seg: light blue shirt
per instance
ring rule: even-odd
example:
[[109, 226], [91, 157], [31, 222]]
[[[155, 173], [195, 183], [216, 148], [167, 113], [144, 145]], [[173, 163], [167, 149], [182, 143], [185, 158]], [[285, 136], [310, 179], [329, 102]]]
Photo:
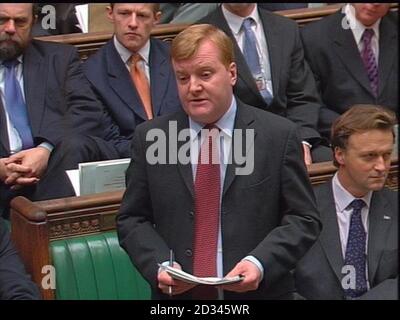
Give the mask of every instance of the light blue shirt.
[[[149, 64], [150, 46], [150, 40], [148, 40], [145, 44], [137, 53], [141, 56], [142, 60], [141, 59], [138, 63], [139, 67], [144, 71], [147, 78], [150, 84], [150, 68]], [[114, 35], [113, 40], [114, 44], [117, 51], [129, 72], [130, 72], [130, 59], [133, 53], [121, 44], [116, 37]]]
[[[3, 61], [0, 61], [0, 93], [4, 110], [6, 116], [7, 130], [10, 149], [10, 153], [14, 154], [22, 150], [22, 141], [19, 133], [14, 126], [11, 120], [7, 111], [5, 99], [5, 68], [3, 65]], [[24, 88], [23, 73], [23, 64], [22, 55], [16, 59], [20, 62], [15, 68], [16, 75], [20, 88]], [[43, 142], [39, 146], [43, 147], [52, 152], [54, 146], [47, 142]], [[24, 101], [25, 99], [25, 94], [23, 89], [21, 90]]]

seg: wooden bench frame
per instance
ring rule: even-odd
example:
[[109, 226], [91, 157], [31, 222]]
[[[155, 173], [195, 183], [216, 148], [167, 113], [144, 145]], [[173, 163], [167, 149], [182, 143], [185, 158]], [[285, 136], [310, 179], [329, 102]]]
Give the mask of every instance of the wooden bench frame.
[[[49, 253], [49, 245], [51, 241], [84, 235], [99, 233], [115, 229], [115, 218], [121, 203], [123, 191], [114, 192], [36, 202], [32, 202], [23, 197], [16, 197], [11, 204], [12, 240], [16, 246], [27, 269], [36, 283], [41, 284], [43, 278], [42, 267], [53, 264]], [[332, 177], [336, 170], [331, 162], [313, 164], [307, 168], [312, 185], [317, 185], [323, 183]], [[398, 191], [398, 160], [394, 159], [392, 163], [390, 174], [387, 180], [387, 186]], [[40, 286], [43, 299], [54, 299], [54, 291], [50, 289], [45, 290]]]
[[[53, 36], [37, 37], [37, 39], [57, 42], [74, 45], [77, 49], [82, 60], [86, 60], [90, 55], [94, 53], [108, 41], [112, 37], [113, 33], [111, 32], [94, 32], [92, 33], [80, 33], [59, 35]], [[326, 16], [333, 14], [341, 8], [343, 3], [315, 8], [294, 9], [281, 11], [276, 11], [275, 13], [294, 20], [301, 26], [311, 22], [316, 21]], [[189, 26], [191, 24], [161, 24], [155, 26], [152, 31], [152, 36], [166, 41], [170, 41], [180, 32]], [[397, 3], [392, 5], [391, 10], [398, 10], [399, 5]]]

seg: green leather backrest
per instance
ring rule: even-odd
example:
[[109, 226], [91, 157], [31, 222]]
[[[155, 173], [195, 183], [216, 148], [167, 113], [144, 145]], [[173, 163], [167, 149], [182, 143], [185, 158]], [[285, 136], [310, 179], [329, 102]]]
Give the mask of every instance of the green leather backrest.
[[151, 298], [150, 286], [138, 272], [123, 249], [119, 246], [118, 239], [115, 231], [92, 235], [84, 236], [63, 240], [52, 241], [50, 244], [50, 251], [56, 272], [56, 299], [65, 300], [143, 300]]

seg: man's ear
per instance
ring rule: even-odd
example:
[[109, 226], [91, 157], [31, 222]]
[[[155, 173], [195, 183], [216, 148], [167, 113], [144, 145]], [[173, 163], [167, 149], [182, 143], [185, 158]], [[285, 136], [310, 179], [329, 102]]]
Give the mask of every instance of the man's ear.
[[334, 152], [334, 156], [339, 165], [344, 165], [345, 161], [345, 150], [339, 147], [335, 147]]
[[111, 6], [107, 6], [106, 9], [106, 14], [109, 21], [113, 23], [114, 21], [113, 12], [113, 8]]
[[162, 15], [162, 11], [159, 11], [155, 13], [154, 16], [155, 19], [154, 24], [155, 25], [159, 23]]

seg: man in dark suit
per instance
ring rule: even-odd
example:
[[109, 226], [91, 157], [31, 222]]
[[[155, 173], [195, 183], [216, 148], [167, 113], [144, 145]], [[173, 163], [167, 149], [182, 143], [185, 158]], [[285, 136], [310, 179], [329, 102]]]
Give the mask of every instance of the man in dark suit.
[[[9, 233], [4, 221], [0, 216], [0, 300], [25, 300], [40, 299], [40, 294], [36, 285], [30, 280], [29, 276], [26, 272], [24, 266], [17, 253], [11, 241]], [[0, 173], [1, 171], [1, 162], [0, 164]]]
[[[107, 108], [110, 114], [110, 119], [120, 131], [110, 141], [107, 146], [102, 146], [111, 158], [122, 158], [131, 156], [131, 149], [130, 144], [135, 129], [138, 124], [157, 116], [174, 112], [181, 108], [169, 55], [169, 46], [166, 42], [150, 37], [151, 30], [160, 18], [159, 4], [153, 3], [114, 3], [108, 9], [108, 18], [114, 23], [114, 36], [110, 41], [85, 63], [84, 70], [86, 76], [99, 98]], [[150, 116], [146, 113], [145, 104], [141, 95], [141, 90], [133, 80], [132, 75], [132, 57], [137, 54], [140, 56], [139, 66], [144, 73], [147, 83], [150, 88], [150, 102], [152, 111]]]
[[[324, 137], [329, 138], [331, 125], [338, 116], [355, 104], [374, 104], [386, 106], [397, 112], [399, 100], [398, 91], [398, 14], [394, 12], [389, 12], [390, 4], [364, 3], [346, 5], [336, 13], [304, 27], [301, 32], [306, 57], [314, 74], [323, 103], [320, 112], [319, 130]], [[376, 73], [368, 73], [375, 68], [363, 61], [362, 55], [373, 56]], [[364, 30], [373, 30], [371, 38], [364, 36]], [[377, 82], [376, 93], [371, 85], [370, 75], [372, 80]], [[368, 55], [369, 50], [372, 50], [372, 54]]]
[[[320, 100], [312, 74], [308, 65], [305, 61], [298, 26], [294, 21], [259, 8], [256, 3], [224, 3], [216, 11], [199, 21], [199, 23], [210, 23], [221, 29], [234, 41], [235, 55], [238, 71], [238, 80], [235, 87], [235, 94], [244, 102], [287, 118], [297, 124], [303, 143], [305, 164], [331, 160], [331, 153], [328, 147], [321, 145], [322, 141], [317, 129]], [[247, 20], [251, 21], [251, 28], [255, 36], [258, 56], [261, 70], [260, 74], [253, 74], [245, 54], [246, 39], [250, 36], [246, 35], [245, 24]], [[261, 89], [268, 91], [271, 98], [265, 98], [261, 93]]]
[[34, 18], [32, 3], [17, 4], [0, 4], [0, 16], [3, 22], [0, 26], [0, 90], [1, 94], [0, 105], [0, 159], [5, 169], [0, 181], [0, 195], [1, 205], [7, 204], [11, 198], [17, 195], [24, 195], [34, 200], [40, 200], [75, 195], [64, 170], [75, 168], [79, 162], [94, 160], [100, 153], [90, 136], [101, 137], [105, 128], [102, 127], [104, 113], [99, 102], [95, 98], [81, 70], [81, 66], [76, 50], [71, 46], [44, 42], [30, 39]]
[[[127, 173], [127, 187], [117, 219], [117, 228], [120, 242], [136, 266], [151, 285], [154, 298], [165, 299], [169, 293], [179, 299], [206, 298], [245, 299], [292, 299], [293, 281], [290, 271], [318, 237], [320, 225], [312, 191], [302, 156], [301, 142], [294, 124], [283, 118], [244, 104], [233, 95], [233, 87], [237, 78], [232, 42], [226, 34], [212, 25], [195, 25], [186, 29], [173, 40], [171, 52], [180, 97], [184, 110], [146, 122], [137, 128], [134, 135], [132, 161]], [[212, 292], [172, 278], [157, 265], [168, 262], [170, 248], [175, 254], [175, 267], [199, 276], [232, 277], [243, 274], [244, 280], [235, 284], [226, 285]], [[212, 163], [203, 159], [211, 150], [213, 155]], [[156, 140], [163, 143], [156, 148], [153, 144]], [[214, 142], [210, 142], [211, 135], [216, 135]], [[168, 160], [163, 159], [163, 154], [168, 154]], [[214, 130], [207, 134], [212, 125]]]
[[[398, 299], [398, 194], [383, 187], [390, 168], [394, 137], [393, 127], [396, 122], [394, 114], [380, 106], [368, 105], [353, 106], [335, 121], [332, 130], [332, 145], [334, 149], [334, 163], [339, 168], [332, 180], [316, 188], [315, 193], [323, 224], [323, 228], [318, 240], [298, 264], [295, 273], [297, 291], [307, 299]], [[355, 207], [357, 203], [361, 203], [360, 208]]]

